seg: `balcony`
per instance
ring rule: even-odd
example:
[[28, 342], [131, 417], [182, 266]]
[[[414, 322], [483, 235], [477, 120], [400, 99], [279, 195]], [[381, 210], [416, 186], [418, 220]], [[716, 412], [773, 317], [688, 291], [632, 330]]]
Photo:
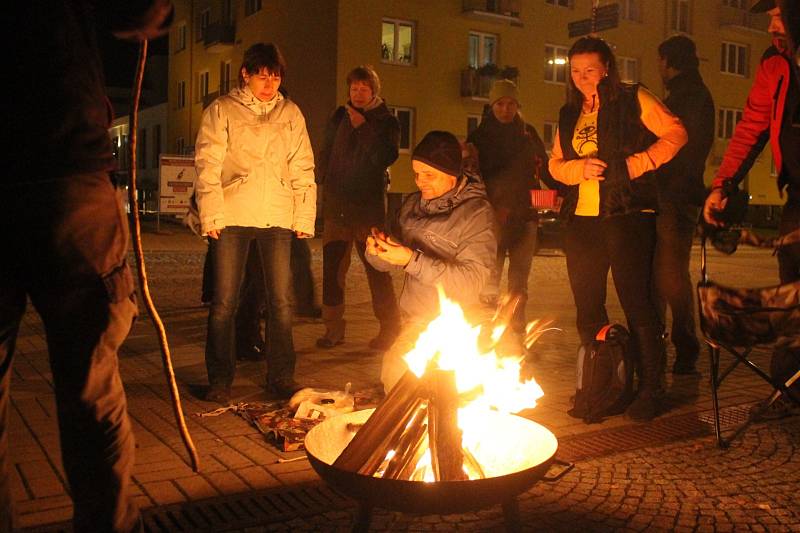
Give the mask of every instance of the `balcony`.
[[498, 22], [508, 22], [517, 25], [521, 25], [520, 18], [520, 0], [462, 0], [462, 12], [470, 17], [475, 18]]
[[764, 13], [751, 13], [747, 10], [728, 6], [719, 6], [720, 28], [726, 28], [741, 29], [749, 31], [755, 31], [761, 33], [766, 33], [769, 23], [769, 16]]
[[462, 97], [471, 98], [475, 100], [487, 101], [493, 82], [499, 79], [509, 79], [515, 82], [518, 80], [519, 72], [516, 67], [506, 66], [503, 70], [493, 64], [487, 64], [479, 68], [468, 67], [461, 72], [461, 84], [460, 91]]
[[228, 23], [216, 22], [205, 28], [204, 35], [204, 44], [207, 51], [211, 53], [221, 53], [233, 48], [235, 41], [235, 28], [233, 24]]

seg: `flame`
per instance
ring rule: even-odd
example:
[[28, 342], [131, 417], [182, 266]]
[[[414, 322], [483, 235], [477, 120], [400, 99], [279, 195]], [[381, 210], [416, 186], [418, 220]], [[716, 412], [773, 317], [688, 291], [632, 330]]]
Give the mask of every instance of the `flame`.
[[[523, 355], [504, 357], [498, 356], [493, 349], [482, 354], [479, 349], [480, 325], [473, 326], [465, 319], [462, 307], [445, 296], [443, 290], [439, 287], [440, 313], [420, 335], [413, 349], [405, 355], [405, 360], [412, 371], [420, 378], [431, 363], [442, 369], [454, 371], [459, 394], [475, 391], [479, 394], [471, 394], [459, 411], [459, 423], [464, 423], [482, 410], [493, 409], [513, 414], [536, 405], [536, 400], [543, 396], [543, 391], [535, 380], [520, 382], [520, 370], [524, 359]], [[506, 328], [502, 323], [493, 329], [491, 336], [496, 342]]]
[[[493, 440], [504, 436], [487, 435], [488, 419], [492, 410], [514, 413], [536, 406], [536, 402], [544, 393], [534, 378], [524, 381], [519, 380], [524, 355], [500, 357], [493, 349], [482, 353], [479, 347], [480, 325], [474, 326], [467, 321], [460, 306], [446, 296], [439, 286], [440, 313], [420, 335], [413, 349], [404, 356], [405, 360], [412, 372], [421, 378], [429, 366], [433, 365], [445, 370], [454, 371], [461, 404], [458, 413], [458, 424], [462, 432], [462, 446], [467, 450], [482, 464], [481, 457], [488, 455], [481, 452], [495, 445]], [[426, 454], [418, 463], [413, 479], [433, 480], [430, 468], [430, 454]], [[507, 324], [499, 324], [490, 331], [493, 346], [504, 333]], [[544, 329], [535, 327], [541, 323], [537, 320], [528, 330], [528, 337], [533, 343]], [[468, 469], [468, 474], [471, 479], [478, 477], [478, 473]], [[531, 337], [531, 329], [535, 329], [535, 338]]]

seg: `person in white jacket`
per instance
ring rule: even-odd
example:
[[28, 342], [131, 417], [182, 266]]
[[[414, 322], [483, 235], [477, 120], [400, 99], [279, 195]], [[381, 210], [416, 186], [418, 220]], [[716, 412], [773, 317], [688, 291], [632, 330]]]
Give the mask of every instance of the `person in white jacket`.
[[313, 237], [316, 211], [316, 187], [314, 177], [314, 158], [303, 115], [297, 106], [278, 91], [285, 72], [285, 61], [276, 45], [260, 43], [250, 47], [245, 53], [240, 73], [240, 86], [215, 100], [205, 111], [197, 138], [195, 162], [198, 172], [196, 191], [202, 233], [215, 240], [213, 273], [215, 289], [209, 315], [205, 358], [210, 386], [206, 400], [228, 404], [235, 371], [235, 318], [250, 243], [254, 242], [261, 259], [269, 309], [266, 389], [277, 397], [286, 398], [301, 388], [294, 379], [295, 356], [292, 333], [290, 250], [293, 233], [302, 238]]

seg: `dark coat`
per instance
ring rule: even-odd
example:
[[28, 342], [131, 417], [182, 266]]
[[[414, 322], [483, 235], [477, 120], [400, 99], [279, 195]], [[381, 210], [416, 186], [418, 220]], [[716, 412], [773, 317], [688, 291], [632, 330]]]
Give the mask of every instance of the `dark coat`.
[[[598, 157], [609, 165], [603, 174], [606, 179], [600, 182], [600, 216], [604, 217], [641, 211], [647, 209], [655, 210], [657, 206], [654, 171], [647, 172], [635, 180], [630, 179], [625, 159], [631, 155], [644, 150], [657, 140], [656, 136], [646, 128], [641, 119], [641, 107], [637, 98], [638, 85], [624, 85], [614, 100], [610, 98], [608, 86], [604, 79], [598, 87], [601, 104], [598, 114]], [[564, 159], [579, 159], [578, 155], [572, 145], [572, 135], [580, 115], [580, 109], [565, 104], [560, 110], [559, 131], [571, 133], [559, 136]], [[577, 204], [579, 185], [569, 186], [561, 210], [562, 216], [571, 217]]]
[[399, 124], [385, 104], [381, 104], [365, 113], [366, 122], [358, 128], [353, 128], [343, 105], [333, 113], [326, 129], [324, 146], [320, 156], [321, 183], [323, 183], [324, 219], [333, 219], [342, 224], [354, 226], [383, 226], [385, 222], [384, 199], [387, 169], [398, 158]]
[[[423, 200], [419, 192], [409, 195], [399, 211], [394, 230], [395, 239], [416, 252], [406, 267], [403, 289], [398, 304], [407, 320], [425, 322], [439, 314], [437, 285], [441, 285], [446, 295], [465, 307], [477, 305], [480, 292], [489, 278], [495, 263], [496, 245], [492, 208], [487, 199], [483, 185], [475, 179], [464, 175], [452, 190], [433, 200]], [[379, 258], [368, 254], [368, 260], [377, 270], [386, 271], [393, 267]]]
[[[508, 216], [508, 220], [523, 222], [536, 219], [536, 211], [531, 207], [530, 190], [541, 188], [540, 180], [545, 182], [550, 188], [560, 187], [550, 175], [547, 163], [548, 159], [543, 142], [534, 127], [526, 123], [517, 115], [512, 123], [506, 124], [499, 122], [489, 108], [485, 114], [479, 127], [469, 135], [468, 141], [477, 147], [480, 172], [485, 184], [489, 201], [497, 212], [504, 211]], [[501, 220], [505, 220], [506, 216], [500, 216]]]
[[702, 205], [705, 198], [705, 187], [703, 178], [706, 160], [713, 144], [714, 136], [715, 112], [713, 99], [697, 70], [691, 70], [680, 73], [666, 83], [669, 95], [663, 102], [682, 122], [688, 134], [688, 141], [675, 157], [656, 171], [659, 202], [666, 201], [678, 204]]

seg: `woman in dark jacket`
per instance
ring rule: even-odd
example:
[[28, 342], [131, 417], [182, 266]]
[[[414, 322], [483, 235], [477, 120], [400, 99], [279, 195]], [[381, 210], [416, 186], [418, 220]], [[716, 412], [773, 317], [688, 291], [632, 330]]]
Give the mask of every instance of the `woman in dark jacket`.
[[525, 304], [527, 300], [528, 278], [535, 249], [538, 229], [538, 216], [531, 204], [530, 190], [541, 188], [540, 179], [546, 182], [549, 187], [554, 186], [547, 165], [547, 156], [543, 142], [533, 126], [524, 122], [519, 112], [519, 94], [516, 85], [511, 80], [496, 80], [490, 92], [490, 103], [479, 127], [469, 135], [468, 141], [477, 148], [480, 172], [485, 184], [490, 202], [494, 210], [498, 228], [498, 247], [495, 269], [482, 297], [486, 304], [495, 304], [498, 296], [506, 255], [509, 259], [508, 274], [508, 292], [519, 295], [521, 299], [512, 321], [515, 330], [522, 331], [525, 325]]
[[663, 326], [651, 296], [652, 263], [655, 243], [656, 192], [653, 171], [673, 157], [687, 141], [685, 129], [652, 93], [641, 87], [620, 83], [613, 53], [604, 40], [587, 36], [577, 41], [568, 53], [571, 72], [567, 102], [560, 110], [559, 125], [549, 166], [552, 176], [568, 186], [561, 213], [568, 218], [565, 240], [568, 273], [577, 309], [577, 324], [582, 344], [590, 342], [600, 328], [609, 321], [605, 306], [607, 277], [609, 268], [639, 356], [637, 396], [627, 415], [637, 420], [649, 420], [658, 415], [664, 357]]
[[409, 196], [399, 211], [394, 238], [376, 232], [366, 240], [366, 256], [371, 265], [382, 272], [397, 267], [405, 270], [404, 286], [399, 302], [404, 324], [399, 338], [384, 356], [381, 379], [387, 392], [406, 370], [402, 357], [413, 345], [420, 332], [440, 312], [437, 286], [441, 286], [448, 298], [457, 302], [468, 311], [480, 307], [479, 296], [492, 271], [496, 252], [496, 239], [493, 227], [493, 213], [482, 184], [477, 180], [462, 173], [461, 148], [457, 139], [449, 132], [433, 131], [427, 134], [414, 150], [412, 160], [416, 183], [420, 191]]

